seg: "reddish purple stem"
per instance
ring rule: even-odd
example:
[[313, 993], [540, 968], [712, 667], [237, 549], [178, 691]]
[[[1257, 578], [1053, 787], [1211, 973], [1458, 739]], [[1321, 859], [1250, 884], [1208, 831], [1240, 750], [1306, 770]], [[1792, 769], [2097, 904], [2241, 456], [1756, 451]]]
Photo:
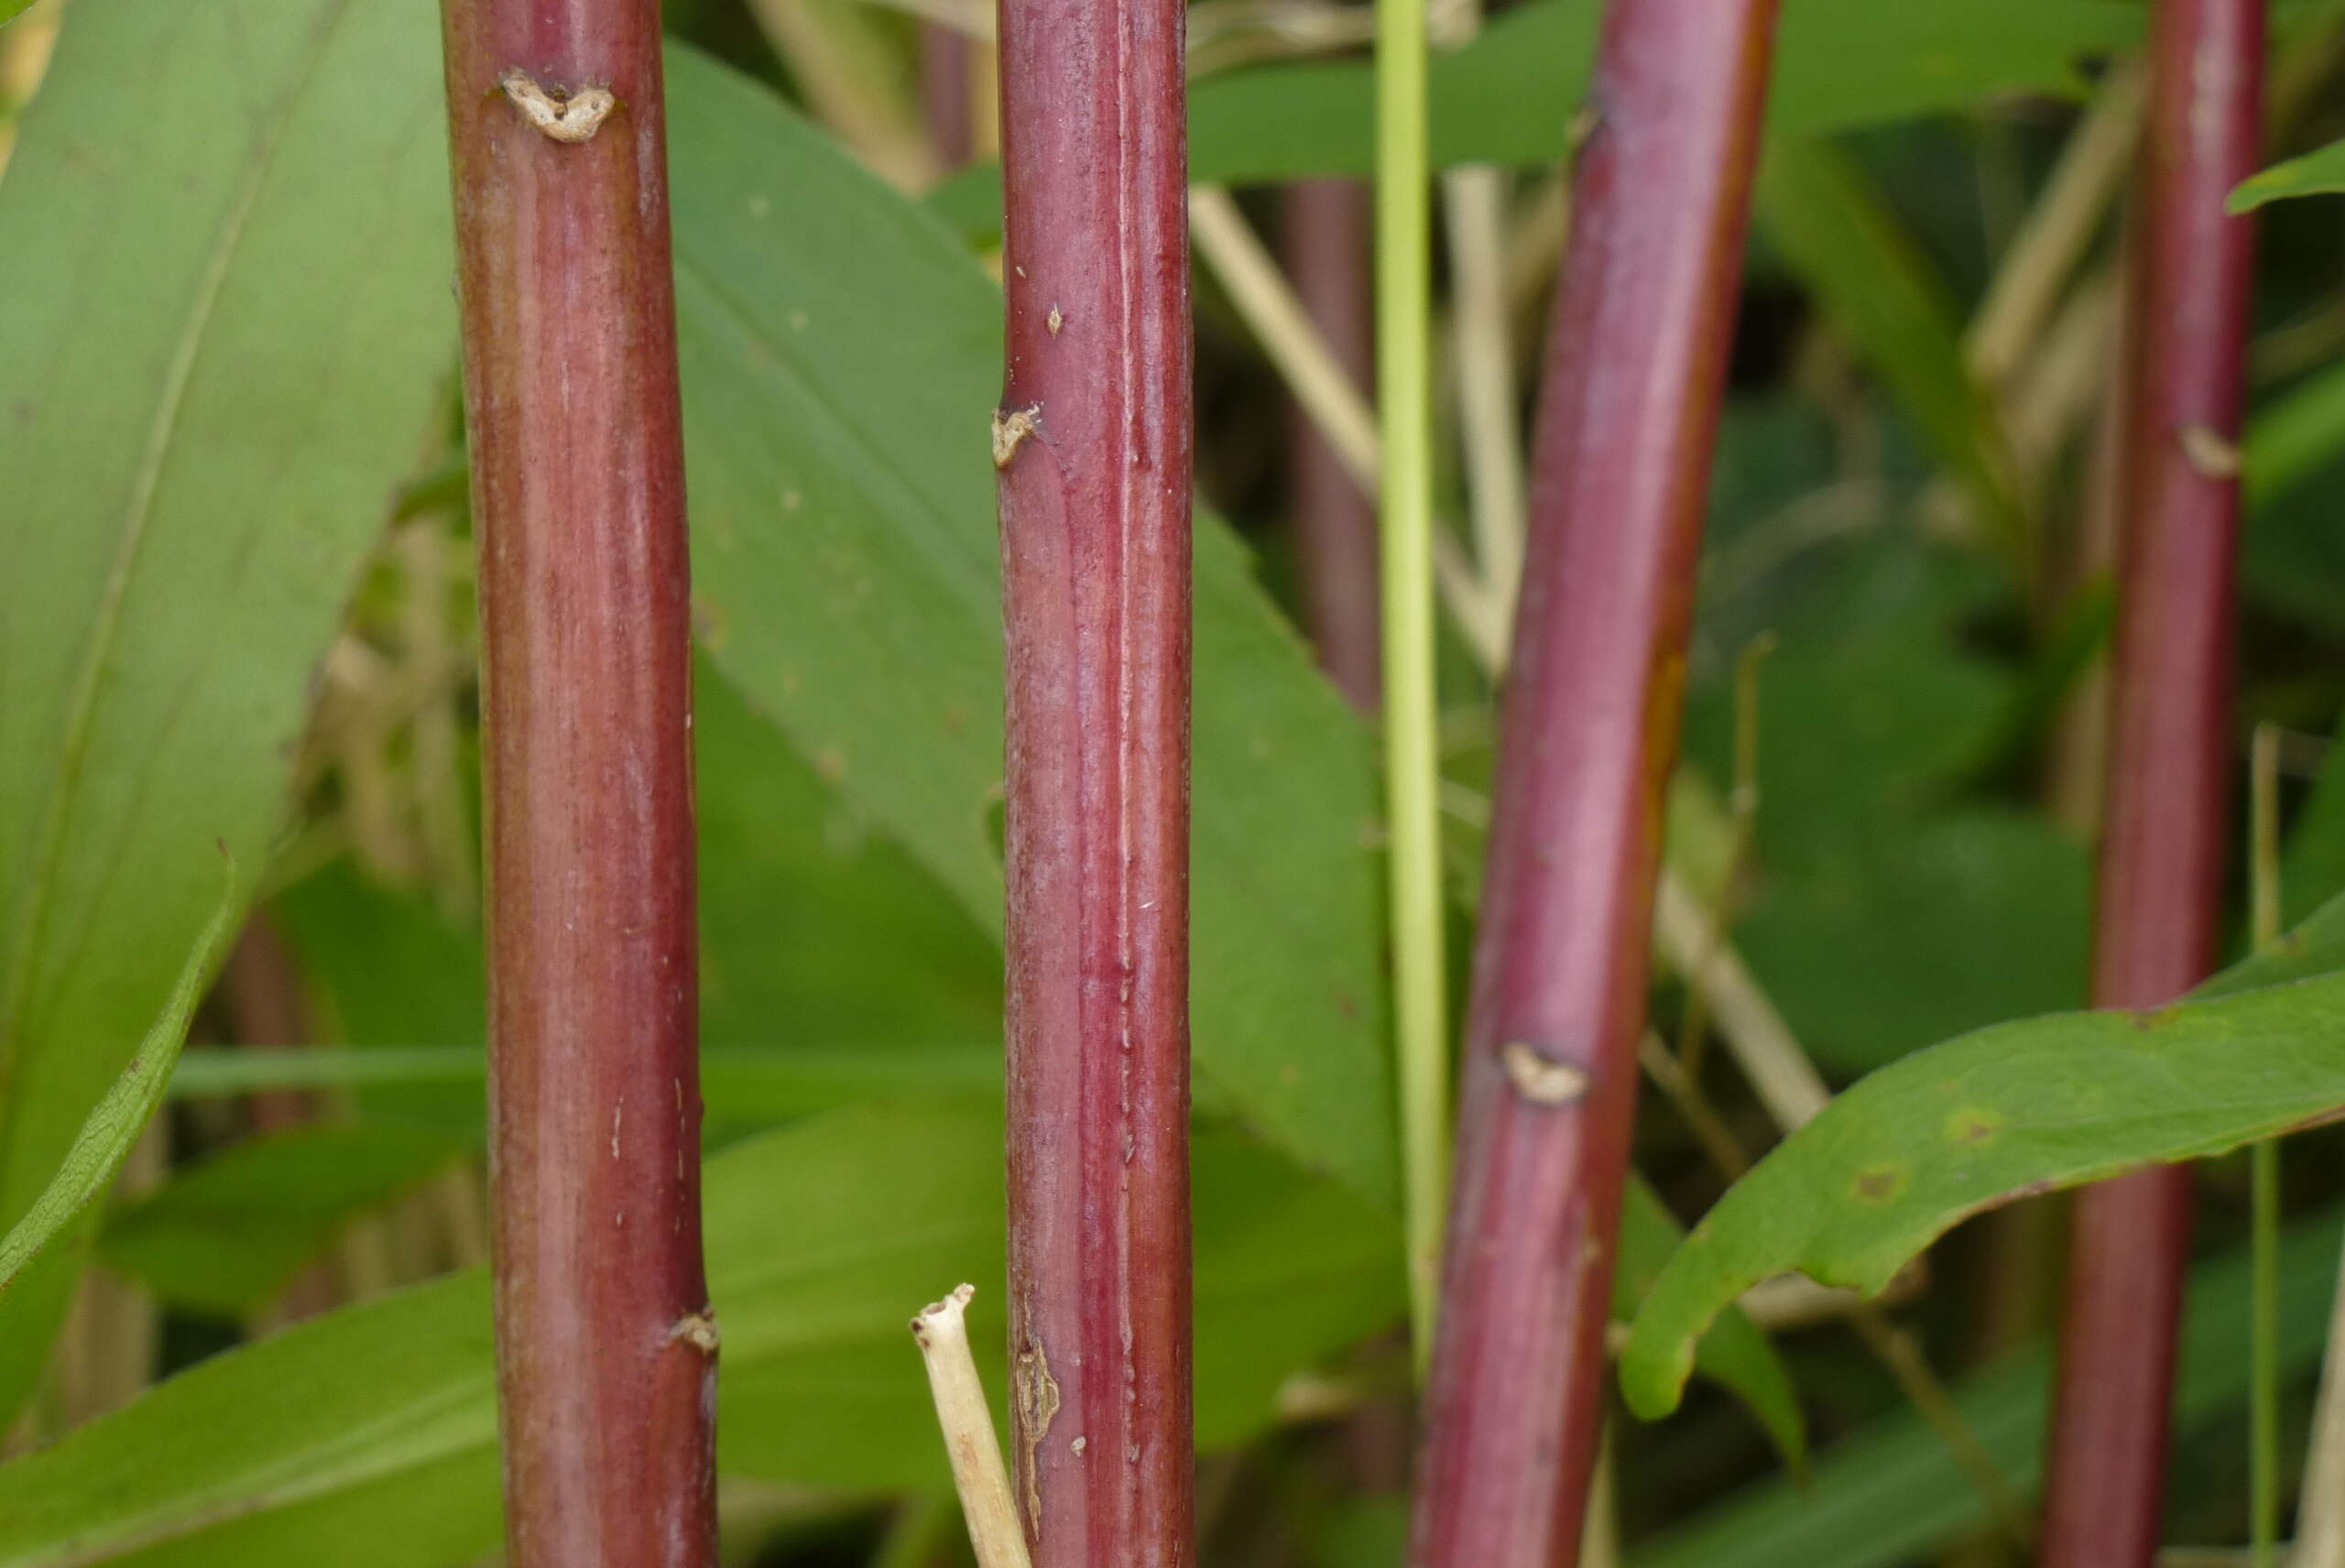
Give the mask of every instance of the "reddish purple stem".
[[951, 172], [966, 166], [974, 153], [974, 115], [972, 74], [975, 49], [969, 38], [958, 29], [937, 22], [925, 22], [920, 31], [921, 93], [924, 115], [942, 169]]
[[1569, 1565], [1576, 1561], [1606, 1388], [1605, 1333], [1646, 1004], [1651, 903], [1660, 859], [1663, 793], [1675, 754], [1687, 628], [1710, 462], [1739, 289], [1749, 193], [1775, 10], [1773, 0], [1613, 0], [1607, 16], [1539, 412], [1526, 570], [1507, 692], [1466, 1048], [1458, 1160], [1412, 1547], [1415, 1568]]
[[[1298, 405], [1289, 408], [1290, 477], [1305, 626], [1324, 670], [1357, 707], [1372, 713], [1381, 702], [1379, 550], [1376, 508], [1314, 420]], [[1282, 196], [1282, 257], [1301, 300], [1336, 359], [1364, 393], [1373, 384], [1374, 354], [1369, 188], [1356, 181], [1325, 178], [1288, 185]]]
[[1184, 1568], [1194, 1562], [1188, 1192], [1187, 831], [1190, 639], [1191, 371], [1181, 0], [1107, 0], [1083, 5], [1007, 0], [1000, 6], [1008, 376], [994, 430], [1004, 569], [1007, 691], [1006, 822], [1010, 1323], [1017, 1498], [1039, 1568]]
[[[688, 572], [664, 155], [659, 7], [654, 0], [442, 0], [482, 622], [496, 1320], [509, 1561], [518, 1568], [706, 1568], [714, 1562], [713, 1445], [715, 1344], [701, 1260]], [[517, 71], [541, 90], [541, 130], [501, 84]], [[583, 140], [596, 103], [592, 87], [610, 93], [607, 116]]]
[[[2264, 42], [2263, 0], [2159, 0], [2153, 16], [2151, 101], [2132, 221], [2125, 412], [2120, 437], [2118, 510], [2122, 537], [2110, 757], [2104, 802], [2093, 981], [2096, 1005], [2134, 1007], [2163, 1006], [2206, 976], [2215, 958], [2227, 822], [2239, 433], [2253, 239], [2249, 219], [2225, 215], [2225, 196], [2255, 169]], [[2157, 1553], [2175, 1350], [2189, 1241], [2190, 1171], [2179, 1166], [2138, 1172], [2087, 1191], [2077, 1204], [2048, 1476], [2042, 1560], [2048, 1568], [2146, 1568]]]

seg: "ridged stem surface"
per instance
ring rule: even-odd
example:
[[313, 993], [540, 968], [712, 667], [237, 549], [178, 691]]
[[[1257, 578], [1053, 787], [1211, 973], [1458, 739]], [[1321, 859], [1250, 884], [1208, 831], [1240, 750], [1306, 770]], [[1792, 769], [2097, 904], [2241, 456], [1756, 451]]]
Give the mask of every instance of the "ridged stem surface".
[[1714, 438], [1739, 289], [1751, 173], [1775, 11], [1772, 0], [1613, 0], [1606, 18], [1538, 415], [1525, 572], [1509, 673], [1463, 1070], [1458, 1157], [1412, 1543], [1415, 1568], [1542, 1568], [1576, 1561], [1606, 1395], [1605, 1332], [1647, 996], [1649, 943], [1666, 782], [1675, 756], [1687, 630]]
[[994, 426], [1005, 591], [1007, 984], [1013, 1484], [1037, 1568], [1175, 1568], [1194, 1563], [1188, 1197], [1187, 898], [1190, 649], [1191, 360], [1183, 110], [1183, 9], [1179, 0], [1002, 0], [999, 28], [1005, 205], [1006, 385]]
[[[2249, 219], [2225, 215], [2227, 193], [2255, 169], [2264, 38], [2263, 0], [2157, 0], [2152, 21], [2150, 101], [2139, 162], [2130, 251], [2125, 399], [2117, 464], [2121, 576], [2108, 774], [2103, 802], [2092, 985], [2096, 1006], [2154, 1008], [2205, 977], [2216, 957], [2227, 824], [2239, 434], [2253, 239]], [[2050, 1568], [2144, 1568], [2155, 1558], [2162, 1509], [2174, 1356], [2188, 1249], [2191, 1173], [2187, 1167], [2143, 1171], [2089, 1190], [2077, 1202], [2049, 1461], [2041, 1560]]]
[[715, 1347], [701, 1258], [689, 593], [664, 153], [659, 11], [655, 0], [443, 0], [443, 21], [482, 628], [495, 1290], [509, 1562], [517, 1568], [704, 1568], [714, 1562], [713, 1440]]

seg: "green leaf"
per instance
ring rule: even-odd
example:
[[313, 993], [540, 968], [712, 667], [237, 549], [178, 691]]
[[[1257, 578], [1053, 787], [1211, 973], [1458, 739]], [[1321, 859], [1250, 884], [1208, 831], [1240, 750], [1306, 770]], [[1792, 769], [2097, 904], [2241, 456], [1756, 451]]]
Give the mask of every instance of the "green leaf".
[[2078, 1006], [2084, 1000], [2090, 899], [2090, 856], [2084, 846], [2037, 816], [1966, 807], [1897, 823], [1848, 824], [1837, 851], [1809, 861], [1769, 866], [1735, 934], [1740, 948], [1809, 1053], [1827, 1067], [1851, 1075], [1884, 1065], [1919, 1046], [1997, 1021]]
[[[1000, 948], [923, 869], [825, 783], [705, 659], [696, 671], [696, 763], [704, 1087], [720, 1138], [871, 1095], [986, 1084], [1000, 1076]], [[366, 881], [345, 864], [333, 866], [279, 895], [271, 912], [311, 978], [323, 1034], [364, 1051], [201, 1055], [181, 1073], [176, 1093], [202, 1095], [298, 1081], [359, 1086], [366, 1111], [432, 1121], [472, 1137], [479, 1127], [485, 967], [478, 931], [455, 928], [416, 898]]]
[[2310, 376], [2254, 413], [2249, 421], [2243, 449], [2243, 470], [2250, 505], [2260, 515], [2315, 475], [2345, 448], [2345, 365], [2333, 365]]
[[[2139, 7], [2107, 0], [1788, 0], [1778, 28], [1768, 128], [1780, 135], [1805, 136], [1970, 105], [1984, 96], [2012, 92], [2073, 93], [2080, 86], [2079, 62], [2132, 42], [2142, 31]], [[1590, 0], [1550, 0], [1509, 11], [1464, 48], [1435, 57], [1431, 76], [1433, 151], [1437, 161], [1552, 166], [1564, 157], [1573, 109], [1586, 90], [1600, 8]], [[1320, 174], [1369, 174], [1373, 168], [1373, 68], [1366, 63], [1308, 62], [1234, 71], [1199, 82], [1191, 94], [1192, 177], [1229, 183], [1267, 182]]]
[[[999, 600], [988, 419], [999, 386], [998, 291], [934, 217], [859, 169], [761, 87], [689, 51], [672, 57], [671, 134], [675, 249], [699, 618], [708, 655], [846, 802], [900, 842], [987, 932], [998, 931], [1002, 888], [993, 826], [1001, 774]], [[1393, 1127], [1370, 839], [1375, 810], [1368, 736], [1260, 589], [1229, 531], [1203, 517], [1196, 528], [1193, 884], [1193, 1048], [1205, 1084], [1286, 1152], [1385, 1203], [1394, 1194]]]
[[2280, 877], [2284, 921], [2292, 925], [2307, 918], [2323, 903], [2345, 889], [2345, 748], [2332, 739], [2315, 785], [2290, 832], [2284, 855]]
[[694, 684], [704, 1041], [791, 1051], [802, 1045], [834, 1051], [861, 1044], [874, 1059], [927, 1042], [967, 1042], [987, 1073], [998, 1078], [1003, 961], [999, 945], [925, 869], [794, 753], [783, 736], [713, 663], [704, 658]]
[[[98, 1240], [101, 1258], [171, 1304], [231, 1319], [263, 1308], [354, 1221], [414, 1189], [470, 1149], [470, 1143], [428, 1127], [392, 1121], [323, 1122], [245, 1140], [174, 1175], [158, 1190], [109, 1216]], [[304, 1055], [300, 1051], [246, 1052], [243, 1055]]]
[[[1803, 137], [1967, 107], [1988, 96], [2021, 93], [2078, 95], [2085, 63], [2137, 41], [2143, 29], [2139, 6], [2110, 0], [1789, 0], [1780, 22], [1771, 81], [1768, 130], [1778, 136]], [[1466, 162], [1552, 169], [1565, 157], [1574, 109], [1587, 93], [1600, 8], [1593, 0], [1535, 0], [1498, 16], [1471, 43], [1434, 56], [1430, 70], [1432, 154], [1437, 168]], [[1190, 177], [1221, 184], [1266, 184], [1333, 174], [1365, 178], [1374, 174], [1374, 82], [1371, 63], [1318, 60], [1224, 71], [1195, 82], [1190, 92]], [[928, 198], [937, 213], [971, 238], [998, 234], [1001, 205], [998, 165], [984, 164], [944, 180]]]
[[[17, 1568], [130, 1563], [147, 1568], [327, 1561], [372, 1568], [445, 1568], [492, 1549], [496, 1529], [496, 1430], [488, 1281], [474, 1270], [306, 1322], [175, 1377], [133, 1403], [0, 1470], [0, 1566]], [[962, 1279], [979, 1284], [975, 1337], [998, 1403], [1002, 1392], [1002, 1175], [998, 1107], [977, 1100], [864, 1105], [741, 1143], [707, 1166], [705, 1221], [711, 1282], [723, 1339], [719, 1462], [726, 1471], [798, 1486], [942, 1486], [946, 1472], [923, 1375], [903, 1324], [911, 1310]], [[1284, 1377], [1399, 1318], [1403, 1296], [1396, 1222], [1347, 1192], [1230, 1133], [1197, 1138], [1197, 1409], [1205, 1443], [1236, 1442], [1269, 1421]]]
[[2225, 209], [2231, 213], [2245, 212], [2274, 201], [2320, 194], [2345, 192], [2345, 139], [2262, 170], [2241, 183], [2228, 197]]
[[0, 1242], [0, 1338], [26, 1331], [26, 1302], [38, 1299], [20, 1289], [29, 1269], [53, 1273], [60, 1257], [54, 1247], [108, 1190], [159, 1105], [205, 981], [224, 954], [237, 899], [234, 886], [188, 956], [162, 1011], [135, 1051], [128, 1065], [84, 1121], [48, 1184]]
[[[387, 0], [77, 0], [0, 189], [0, 466], [9, 495], [0, 541], [0, 1225], [21, 1217], [153, 1018], [217, 896], [217, 843], [249, 867], [265, 865], [285, 798], [286, 757], [306, 718], [311, 677], [428, 422], [453, 345], [436, 38], [429, 11]], [[36, 1376], [63, 1296], [60, 1283], [0, 1344], [0, 1421], [16, 1409]]]
[[[1805, 1427], [1791, 1377], [1769, 1337], [1736, 1305], [1729, 1305], [1709, 1327], [1696, 1348], [1695, 1367], [1734, 1395], [1752, 1413], [1794, 1472], [1804, 1469], [1806, 1459]], [[1611, 1308], [1616, 1321], [1631, 1321], [1681, 1240], [1683, 1228], [1643, 1177], [1632, 1174], [1625, 1189]]]
[[1876, 1293], [1914, 1256], [1961, 1219], [2015, 1196], [2093, 1181], [2142, 1163], [2205, 1157], [2328, 1116], [2345, 1105], [2345, 1051], [2339, 1049], [2335, 1022], [2345, 995], [2345, 899], [2337, 900], [2282, 943], [2211, 980], [2187, 1001], [2158, 1011], [2064, 1014], [1996, 1026], [1928, 1049], [1865, 1078], [1783, 1142], [1726, 1194], [1671, 1260], [1639, 1314], [1621, 1360], [1621, 1383], [1632, 1408], [1651, 1417], [1675, 1408], [1698, 1335], [1718, 1309], [1757, 1281], [1794, 1269], [1819, 1281]]
[[[1955, 1546], [1988, 1519], [1982, 1497], [1936, 1432], [1911, 1407], [1902, 1407], [1824, 1450], [1806, 1483], [1779, 1475], [1744, 1488], [1642, 1541], [1629, 1558], [1631, 1568], [1899, 1568]], [[2242, 1251], [2193, 1269], [2183, 1315], [2174, 1403], [2176, 1433], [2187, 1434], [2245, 1402], [2248, 1388], [2248, 1258]], [[2025, 1490], [2042, 1480], [2052, 1363], [2051, 1345], [2038, 1342], [1969, 1377], [1952, 1391], [1956, 1410], [2005, 1475]], [[2315, 1368], [2320, 1360], [2337, 1275], [2341, 1211], [2333, 1208], [2290, 1228], [2283, 1250], [2282, 1366], [2290, 1376]]]
[[[972, 1040], [964, 1043], [835, 1046], [798, 1041], [763, 1046], [704, 1046], [701, 1057], [701, 1084], [712, 1120], [736, 1127], [770, 1125], [871, 1099], [938, 1093], [999, 1093], [1001, 1070], [998, 1040]], [[191, 1100], [239, 1096], [271, 1089], [431, 1089], [464, 1093], [435, 1096], [432, 1124], [475, 1133], [483, 1125], [485, 1054], [478, 1045], [355, 1048], [313, 1047], [289, 1051], [209, 1048], [182, 1052], [169, 1089], [171, 1098]]]
[[1720, 796], [1731, 783], [1737, 720], [1731, 651], [1761, 627], [1781, 626], [1779, 644], [1758, 669], [1757, 811], [1747, 898], [1731, 935], [1805, 1049], [1825, 1067], [1854, 1076], [1928, 1043], [1996, 1021], [2082, 1005], [2091, 868], [2086, 848], [2042, 819], [1966, 797], [2017, 713], [2045, 702], [1965, 638], [2008, 599], [1995, 575], [1974, 553], [1923, 542], [1903, 526], [1886, 522], [1800, 553], [1721, 593], [1722, 567], [1751, 546], [1736, 537], [1714, 553], [1701, 640], [1729, 657], [1712, 656], [1687, 692], [1686, 758]]
[[1939, 459], [1964, 485], [1985, 527], [2016, 560], [2026, 549], [2028, 528], [2012, 463], [1992, 400], [1974, 383], [1965, 364], [1958, 307], [1925, 255], [1904, 231], [1854, 158], [1827, 142], [1778, 136], [1769, 142], [1754, 191], [1754, 216], [1769, 242], [1816, 299], [1851, 346], [1893, 393]]

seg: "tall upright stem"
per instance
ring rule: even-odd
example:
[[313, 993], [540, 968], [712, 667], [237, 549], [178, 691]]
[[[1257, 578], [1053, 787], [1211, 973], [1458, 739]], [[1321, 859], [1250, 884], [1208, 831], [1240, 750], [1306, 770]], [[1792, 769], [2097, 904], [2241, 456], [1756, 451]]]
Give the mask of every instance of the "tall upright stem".
[[1172, 1568], [1194, 1562], [1188, 1203], [1187, 844], [1192, 409], [1182, 0], [1108, 0], [1073, 8], [1040, 0], [1002, 0], [1000, 11], [1007, 314], [1007, 386], [995, 421], [1007, 634], [1007, 996], [1013, 1453], [1019, 1504], [1038, 1568]]
[[714, 1562], [713, 1431], [715, 1344], [701, 1258], [688, 574], [665, 172], [659, 12], [655, 0], [442, 0], [483, 643], [496, 1300], [509, 1559], [518, 1568], [704, 1568]]
[[[1314, 418], [1299, 404], [1289, 412], [1289, 469], [1305, 625], [1323, 669], [1358, 708], [1374, 713], [1381, 699], [1378, 555], [1375, 507]], [[1357, 181], [1328, 178], [1295, 182], [1282, 192], [1282, 258], [1311, 321], [1344, 371], [1364, 393], [1374, 374], [1369, 191]]]
[[[2130, 253], [2127, 378], [2116, 496], [2122, 537], [2111, 734], [2099, 879], [2092, 994], [2098, 1006], [2147, 1007], [2169, 1002], [2206, 975], [2215, 953], [2227, 815], [2238, 438], [2252, 243], [2248, 219], [2224, 215], [2225, 195], [2255, 168], [2263, 35], [2263, 0], [2157, 0], [2152, 23], [2150, 97]], [[2051, 1442], [2043, 1549], [2047, 1568], [2127, 1568], [2154, 1561], [2162, 1506], [2172, 1370], [2188, 1240], [2190, 1181], [2187, 1167], [2141, 1171], [2087, 1191], [2077, 1206]]]
[[965, 33], [938, 22], [922, 22], [919, 36], [920, 82], [922, 108], [940, 169], [949, 172], [964, 168], [974, 153], [973, 92], [973, 58], [977, 46]]
[[1412, 1550], [1416, 1568], [1571, 1563], [1576, 1555], [1604, 1395], [1604, 1337], [1638, 1069], [1664, 789], [1674, 758], [1687, 628], [1712, 449], [1739, 287], [1750, 185], [1775, 11], [1773, 0], [1612, 0], [1604, 30], [1539, 412], [1525, 574], [1505, 704], [1466, 1050], [1458, 1163]]
[[1389, 895], [1407, 1257], [1413, 1351], [1420, 1372], [1430, 1364], [1449, 1164], [1450, 1078], [1439, 823], [1430, 304], [1430, 193], [1426, 0], [1377, 0], [1376, 341], [1380, 449], [1380, 593]]

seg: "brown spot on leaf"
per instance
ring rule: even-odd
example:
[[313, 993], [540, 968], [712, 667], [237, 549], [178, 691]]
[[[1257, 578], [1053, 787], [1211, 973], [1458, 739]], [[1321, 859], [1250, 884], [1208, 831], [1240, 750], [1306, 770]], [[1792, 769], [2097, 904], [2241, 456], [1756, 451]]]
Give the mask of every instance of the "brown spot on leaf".
[[1885, 1162], [1865, 1168], [1857, 1173], [1851, 1186], [1851, 1195], [1862, 1203], [1878, 1205], [1887, 1204], [1902, 1193], [1906, 1184], [1907, 1171], [1902, 1164]]
[[1959, 1147], [1975, 1148], [1992, 1142], [2006, 1120], [2000, 1113], [1984, 1107], [1968, 1107], [1956, 1111], [1947, 1121], [1946, 1134], [1949, 1141]]

